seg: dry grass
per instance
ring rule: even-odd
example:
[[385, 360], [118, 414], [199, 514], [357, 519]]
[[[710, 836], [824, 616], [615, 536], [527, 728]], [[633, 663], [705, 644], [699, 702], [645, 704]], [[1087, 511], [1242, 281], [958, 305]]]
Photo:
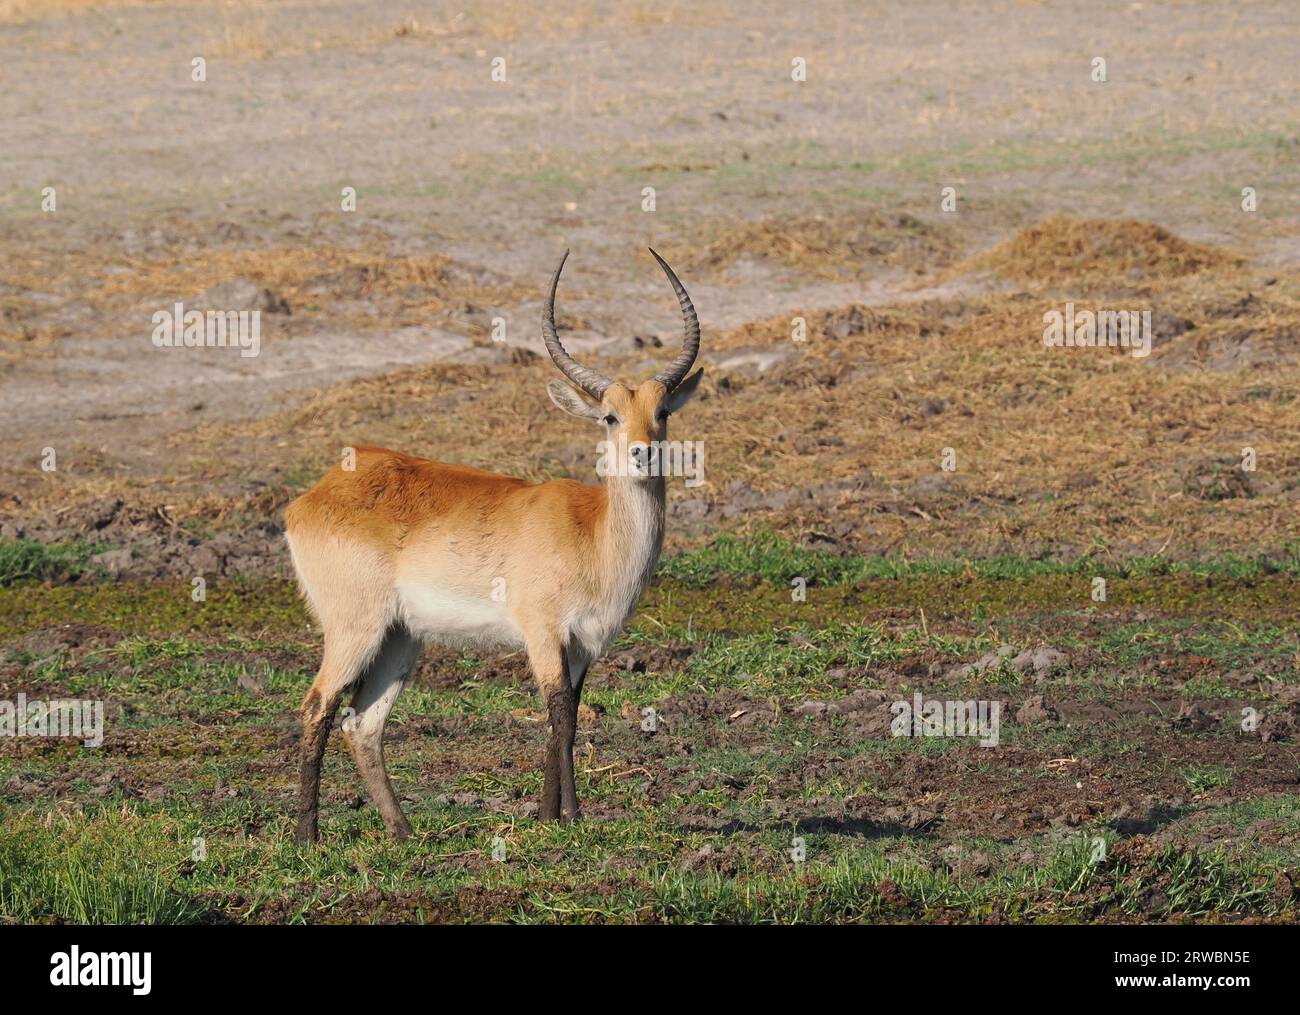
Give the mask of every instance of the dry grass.
[[223, 34], [222, 41], [214, 52], [215, 56], [250, 60], [267, 58], [275, 54], [278, 48], [271, 30], [269, 18], [260, 5], [247, 3], [228, 4], [222, 8]]
[[[812, 531], [847, 550], [917, 554], [1165, 554], [1174, 558], [1276, 549], [1297, 539], [1295, 507], [1300, 485], [1300, 272], [1255, 276], [1222, 252], [1187, 244], [1160, 229], [1124, 227], [1121, 234], [1144, 238], [1156, 247], [1109, 246], [1061, 259], [1058, 244], [1012, 246], [1045, 252], [1041, 269], [1021, 260], [1030, 276], [1076, 285], [1083, 293], [1133, 264], [1148, 266], [1144, 295], [1156, 309], [1157, 348], [1147, 360], [1109, 349], [1047, 349], [1042, 345], [1043, 313], [1059, 304], [1048, 292], [989, 292], [970, 298], [808, 311], [808, 341], [791, 342], [788, 313], [705, 338], [706, 390], [674, 423], [674, 438], [706, 440], [708, 486], [689, 492], [674, 484], [669, 497], [753, 498], [738, 515], [711, 515], [693, 529], [673, 526], [670, 544], [697, 542], [724, 528], [774, 527], [798, 539]], [[536, 479], [565, 474], [590, 480], [598, 432], [555, 411], [543, 392], [555, 369], [540, 358], [511, 364], [424, 367], [341, 384], [270, 418], [169, 433], [169, 501], [179, 513], [192, 492], [247, 486], [246, 459], [226, 453], [231, 446], [258, 446], [264, 481], [273, 489], [320, 472], [344, 445], [366, 441]], [[276, 251], [227, 266], [292, 293], [322, 272], [354, 268], [360, 255], [320, 251], [287, 261]], [[776, 352], [778, 364], [762, 373], [715, 366], [727, 352], [744, 346]], [[391, 266], [393, 284], [439, 285], [440, 262], [415, 260]], [[643, 361], [633, 352], [603, 363], [615, 376], [632, 377]], [[211, 265], [201, 274], [165, 276], [173, 290], [214, 276]], [[1255, 447], [1259, 465], [1253, 474], [1238, 468], [1243, 447]], [[940, 468], [945, 447], [956, 451], [956, 472]], [[1250, 354], [1215, 358], [1211, 350], [1224, 345]], [[126, 276], [117, 286], [153, 288]]]
[[1103, 280], [1136, 283], [1176, 278], [1210, 269], [1239, 265], [1239, 260], [1229, 254], [1179, 238], [1157, 224], [1131, 220], [1081, 219], [1056, 215], [1022, 231], [988, 251], [962, 263], [957, 271], [986, 270], [1013, 281], [1047, 284], [1086, 284]]
[[52, 15], [80, 12], [94, 8], [107, 9], [122, 7], [141, 6], [148, 4], [161, 2], [161, 0], [0, 0], [0, 23], [24, 23], [38, 20]]
[[[563, 5], [539, 6], [526, 0], [498, 0], [494, 3], [474, 6], [467, 15], [467, 28], [472, 34], [485, 36], [496, 40], [510, 40], [522, 37], [557, 39], [570, 38], [594, 31], [606, 25], [615, 16], [608, 4], [592, 0], [573, 0]], [[638, 3], [619, 9], [617, 16], [621, 30], [642, 29], [665, 25], [688, 26], [708, 23], [708, 14], [696, 5], [671, 2], [666, 4]]]
[[906, 213], [887, 215], [876, 211], [835, 217], [781, 218], [711, 227], [696, 246], [700, 250], [688, 265], [692, 270], [721, 271], [742, 258], [754, 258], [777, 262], [811, 277], [834, 279], [861, 277], [884, 265], [918, 271], [932, 270], [951, 260], [953, 243], [942, 231]]
[[318, 247], [281, 247], [256, 250], [213, 249], [188, 258], [151, 261], [128, 260], [122, 263], [130, 272], [100, 270], [97, 299], [174, 294], [179, 298], [193, 297], [214, 285], [237, 278], [248, 278], [272, 288], [292, 301], [304, 302], [334, 286], [363, 299], [397, 292], [424, 291], [435, 301], [439, 292], [451, 288], [448, 272], [451, 260], [439, 254], [387, 256], [377, 251], [358, 251], [322, 246]]
[[[1253, 370], [1168, 370], [1157, 355], [1143, 362], [1110, 350], [1046, 350], [1041, 343], [1041, 305], [1014, 295], [990, 294], [956, 306], [937, 302], [810, 313], [810, 339], [777, 368], [757, 377], [711, 370], [705, 395], [674, 426], [674, 437], [706, 440], [710, 495], [719, 495], [738, 480], [754, 491], [812, 490], [871, 471], [877, 479], [864, 490], [746, 511], [725, 523], [731, 527], [774, 526], [793, 535], [834, 528], [838, 541], [864, 552], [959, 553], [1038, 552], [1163, 553], [1173, 557], [1256, 551], [1295, 539], [1294, 508], [1300, 464], [1300, 414], [1293, 396], [1300, 379], [1294, 359], [1264, 376]], [[542, 390], [554, 369], [540, 360], [525, 365], [421, 368], [332, 388], [304, 406], [269, 419], [175, 435], [174, 444], [215, 462], [234, 440], [276, 445], [283, 461], [323, 467], [339, 446], [362, 439], [536, 479], [563, 473], [588, 478], [596, 434], [552, 410]], [[1238, 290], [1200, 298], [1200, 326], [1171, 341], [1171, 350], [1218, 326], [1211, 314]], [[1237, 467], [1243, 446], [1256, 447], [1260, 470], [1246, 476]], [[785, 316], [767, 323], [768, 341], [789, 343]], [[1272, 312], [1300, 323], [1300, 307], [1279, 297]], [[943, 473], [939, 458], [946, 446], [957, 451], [957, 472]], [[745, 341], [762, 341], [763, 323], [747, 327]], [[710, 352], [735, 344], [728, 334], [709, 344]], [[677, 487], [671, 497], [699, 496]], [[629, 363], [613, 363], [621, 376]]]
[[405, 324], [449, 323], [443, 313], [475, 304], [500, 305], [533, 294], [533, 290], [467, 268], [440, 254], [391, 254], [381, 242], [359, 250], [326, 245], [243, 249], [219, 247], [149, 259], [125, 257], [107, 248], [53, 259], [41, 253], [19, 252], [7, 259], [0, 277], [0, 352], [9, 356], [49, 353], [53, 341], [73, 333], [75, 325], [51, 316], [50, 293], [83, 300], [96, 311], [127, 307], [143, 301], [191, 301], [218, 284], [246, 278], [272, 290], [287, 301], [294, 315], [328, 312], [333, 322], [366, 329]]

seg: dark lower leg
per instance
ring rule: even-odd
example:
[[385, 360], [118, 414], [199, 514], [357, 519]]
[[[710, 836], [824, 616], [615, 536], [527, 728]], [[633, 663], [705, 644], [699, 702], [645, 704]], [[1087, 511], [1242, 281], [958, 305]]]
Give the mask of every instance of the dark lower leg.
[[559, 743], [559, 763], [560, 819], [567, 822], [579, 817], [579, 807], [576, 794], [573, 753], [576, 725], [577, 695], [571, 687], [566, 687], [567, 693], [557, 694], [558, 699], [548, 703], [552, 724]]
[[556, 747], [556, 737], [553, 731], [548, 741], [544, 771], [544, 783], [538, 815], [540, 821], [558, 821], [560, 816], [560, 788], [559, 759]]
[[324, 699], [314, 689], [309, 694], [303, 706], [302, 760], [298, 804], [298, 820], [295, 841], [299, 843], [312, 843], [318, 839], [318, 803], [321, 765], [333, 719], [341, 697], [341, 692]]
[[[571, 807], [570, 818], [576, 820], [580, 815], [580, 807], [577, 799], [575, 777], [573, 762], [573, 752], [577, 723], [577, 716], [588, 667], [584, 664], [581, 669], [575, 676], [571, 698], [571, 710], [572, 720], [569, 729], [568, 749], [566, 755], [568, 760], [567, 773], [567, 782]], [[562, 792], [562, 812], [565, 808], [564, 796]]]
[[576, 816], [577, 810], [576, 794], [573, 783], [572, 751], [573, 747], [575, 710], [573, 691], [566, 679], [547, 695], [547, 708], [551, 729], [547, 747], [543, 792], [539, 814], [542, 821], [569, 819]]

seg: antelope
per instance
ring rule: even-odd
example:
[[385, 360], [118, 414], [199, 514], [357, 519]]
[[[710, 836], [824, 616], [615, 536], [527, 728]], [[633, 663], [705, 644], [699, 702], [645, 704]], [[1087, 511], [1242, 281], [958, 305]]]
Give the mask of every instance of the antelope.
[[337, 466], [286, 509], [286, 537], [302, 593], [323, 631], [323, 660], [302, 704], [301, 764], [296, 841], [317, 841], [320, 770], [330, 730], [342, 697], [351, 688], [353, 713], [342, 729], [369, 799], [378, 808], [389, 836], [403, 840], [411, 831], [386, 772], [382, 739], [386, 723], [426, 641], [453, 647], [524, 649], [550, 721], [539, 819], [569, 822], [580, 816], [572, 763], [577, 711], [587, 670], [621, 632], [654, 572], [663, 541], [666, 484], [654, 456], [666, 438], [668, 417], [698, 392], [703, 370], [689, 374], [700, 349], [700, 326], [690, 297], [669, 265], [651, 249], [679, 301], [685, 324], [680, 354], [651, 379], [631, 388], [579, 363], [566, 352], [556, 333], [554, 303], [567, 249], [551, 280], [541, 322], [545, 347], [566, 380], [548, 384], [549, 397], [563, 412], [601, 424], [614, 457], [600, 486], [563, 479], [537, 483], [370, 446], [357, 447], [352, 470]]

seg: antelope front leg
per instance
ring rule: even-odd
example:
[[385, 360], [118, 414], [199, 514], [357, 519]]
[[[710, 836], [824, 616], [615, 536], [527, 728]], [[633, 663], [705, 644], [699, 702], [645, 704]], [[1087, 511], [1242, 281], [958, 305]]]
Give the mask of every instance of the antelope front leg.
[[562, 649], [549, 654], [545, 661], [540, 660], [530, 651], [538, 683], [546, 702], [550, 728], [544, 771], [544, 784], [538, 818], [543, 821], [572, 821], [579, 817], [573, 762], [573, 751], [576, 729], [576, 706], [574, 689], [570, 683]]
[[547, 748], [544, 787], [539, 815], [542, 820], [559, 820], [567, 822], [579, 817], [573, 762], [573, 750], [575, 738], [575, 712], [573, 691], [566, 681], [547, 695], [547, 707], [551, 730]]

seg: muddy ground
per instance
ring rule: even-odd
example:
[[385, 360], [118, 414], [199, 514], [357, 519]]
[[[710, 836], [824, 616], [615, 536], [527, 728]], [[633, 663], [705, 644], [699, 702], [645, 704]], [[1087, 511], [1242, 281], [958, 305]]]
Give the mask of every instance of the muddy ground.
[[[103, 749], [0, 737], [1, 858], [37, 872], [0, 887], [0, 917], [13, 919], [344, 920], [1290, 920], [1297, 880], [1295, 581], [1300, 463], [1300, 120], [1286, 68], [1300, 51], [1300, 26], [1288, 5], [1000, 3], [991, 6], [576, 3], [540, 17], [525, 4], [294, 3], [0, 2], [0, 429], [0, 696], [102, 698], [111, 717]], [[706, 483], [670, 486], [667, 562], [634, 630], [592, 679], [579, 756], [587, 823], [561, 831], [531, 821], [543, 731], [521, 659], [430, 653], [390, 728], [389, 754], [418, 835], [408, 846], [385, 845], [340, 745], [331, 749], [324, 851], [304, 858], [286, 844], [298, 699], [314, 671], [317, 642], [289, 587], [281, 511], [349, 446], [363, 441], [534, 478], [592, 478], [594, 438], [550, 406], [538, 321], [541, 291], [562, 249], [571, 248], [558, 315], [569, 348], [620, 378], [647, 377], [674, 353], [681, 323], [645, 245], [665, 254], [690, 288], [704, 328], [705, 388], [671, 435], [706, 443]], [[889, 735], [888, 706], [913, 695], [1004, 700], [1001, 745]], [[261, 351], [155, 348], [150, 315], [174, 305], [261, 311]], [[1044, 314], [1067, 306], [1151, 311], [1151, 353], [1043, 347]], [[31, 860], [54, 815], [65, 824], [51, 866]], [[94, 871], [100, 894], [67, 893], [76, 870]], [[137, 870], [114, 866], [112, 848], [148, 858]], [[212, 862], [187, 859], [194, 837], [210, 843]], [[809, 578], [808, 602], [791, 602], [789, 581]]]

